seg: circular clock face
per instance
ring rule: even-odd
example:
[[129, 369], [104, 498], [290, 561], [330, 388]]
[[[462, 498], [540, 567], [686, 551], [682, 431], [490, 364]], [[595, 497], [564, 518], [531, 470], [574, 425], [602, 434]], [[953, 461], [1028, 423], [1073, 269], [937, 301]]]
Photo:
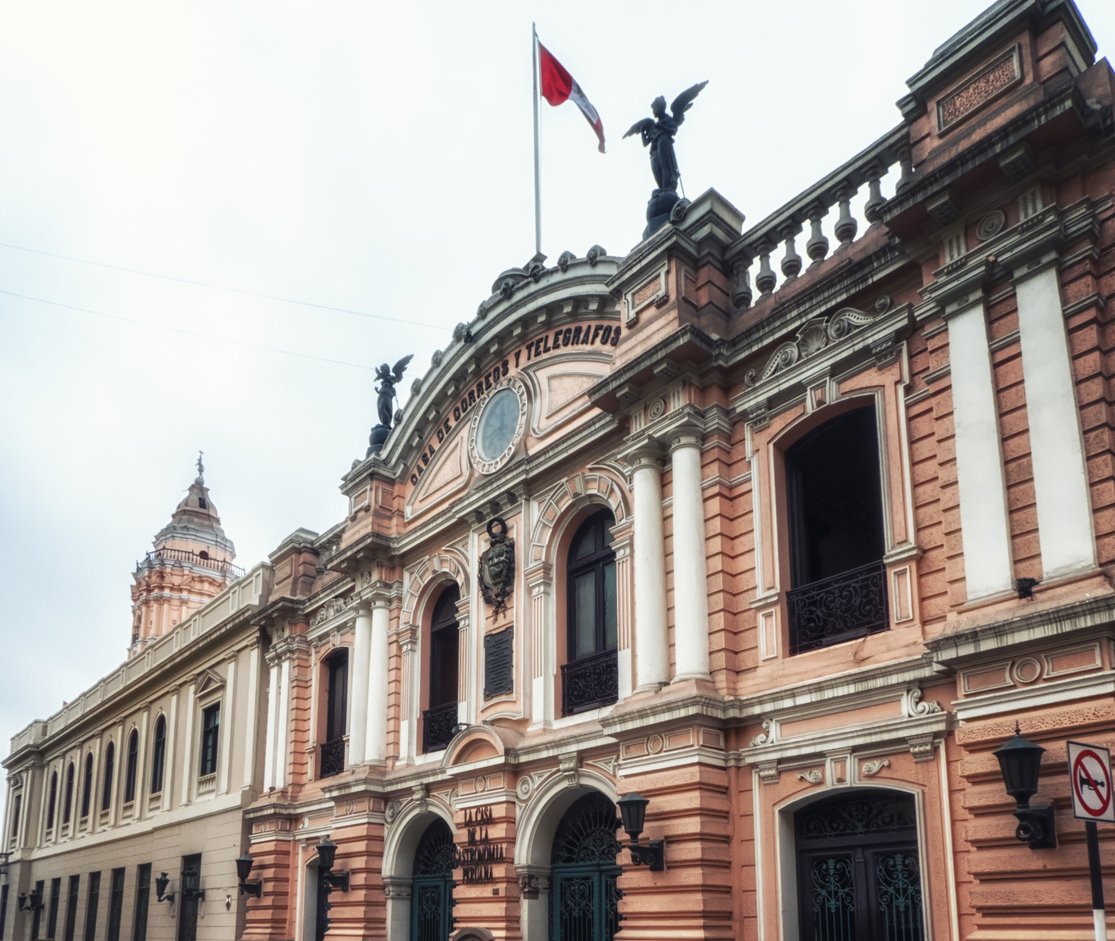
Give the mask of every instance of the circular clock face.
[[526, 403], [525, 390], [517, 380], [508, 380], [505, 384], [493, 391], [479, 409], [472, 425], [469, 450], [474, 465], [482, 473], [490, 473], [502, 466], [510, 457], [524, 430], [526, 414]]

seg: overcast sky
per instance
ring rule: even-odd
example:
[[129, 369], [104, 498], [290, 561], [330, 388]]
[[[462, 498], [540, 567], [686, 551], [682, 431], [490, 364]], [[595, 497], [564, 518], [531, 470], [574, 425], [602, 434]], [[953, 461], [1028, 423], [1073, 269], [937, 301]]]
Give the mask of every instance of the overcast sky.
[[[0, 740], [56, 710], [118, 665], [130, 640], [130, 575], [192, 480], [197, 450], [205, 450], [206, 478], [241, 565], [249, 569], [297, 527], [325, 531], [345, 512], [338, 479], [365, 450], [375, 415], [372, 368], [414, 352], [402, 393], [489, 293], [498, 273], [533, 255], [530, 22], [599, 109], [609, 142], [605, 157], [575, 106], [542, 107], [543, 250], [553, 261], [566, 248], [582, 257], [593, 243], [623, 255], [638, 241], [652, 181], [645, 150], [622, 132], [647, 113], [651, 98], [709, 79], [676, 140], [684, 184], [691, 197], [713, 186], [756, 222], [898, 123], [897, 100], [932, 50], [984, 9], [980, 0], [630, 3], [342, 2], [8, 2], [0, 6], [0, 559], [5, 592]], [[1080, 0], [1102, 53], [1115, 50], [1115, 2]]]

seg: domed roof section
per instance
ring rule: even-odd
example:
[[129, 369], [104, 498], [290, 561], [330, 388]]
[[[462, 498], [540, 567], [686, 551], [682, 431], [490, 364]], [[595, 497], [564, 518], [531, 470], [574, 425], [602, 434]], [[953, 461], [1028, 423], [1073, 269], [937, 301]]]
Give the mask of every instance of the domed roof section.
[[154, 542], [156, 549], [162, 548], [171, 543], [176, 543], [175, 548], [187, 548], [179, 543], [183, 541], [197, 542], [218, 550], [223, 555], [230, 559], [235, 555], [234, 544], [224, 533], [218, 512], [209, 495], [209, 490], [204, 483], [204, 467], [200, 454], [197, 462], [198, 474], [174, 512], [170, 521], [156, 536]]

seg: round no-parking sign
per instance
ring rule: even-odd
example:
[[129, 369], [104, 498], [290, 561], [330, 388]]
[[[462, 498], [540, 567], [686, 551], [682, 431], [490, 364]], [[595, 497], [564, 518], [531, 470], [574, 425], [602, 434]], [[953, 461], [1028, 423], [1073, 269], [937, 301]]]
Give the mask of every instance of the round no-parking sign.
[[1076, 742], [1068, 742], [1068, 760], [1074, 816], [1081, 820], [1115, 822], [1115, 802], [1112, 798], [1112, 775], [1109, 749], [1099, 746]]

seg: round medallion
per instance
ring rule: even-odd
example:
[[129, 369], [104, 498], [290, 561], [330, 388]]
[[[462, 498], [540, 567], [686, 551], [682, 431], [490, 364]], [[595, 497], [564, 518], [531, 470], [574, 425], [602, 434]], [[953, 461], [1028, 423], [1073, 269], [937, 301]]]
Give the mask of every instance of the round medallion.
[[473, 464], [480, 473], [490, 474], [506, 464], [522, 436], [526, 421], [526, 389], [517, 379], [509, 378], [497, 387], [482, 401], [472, 422], [469, 440], [469, 453]]

